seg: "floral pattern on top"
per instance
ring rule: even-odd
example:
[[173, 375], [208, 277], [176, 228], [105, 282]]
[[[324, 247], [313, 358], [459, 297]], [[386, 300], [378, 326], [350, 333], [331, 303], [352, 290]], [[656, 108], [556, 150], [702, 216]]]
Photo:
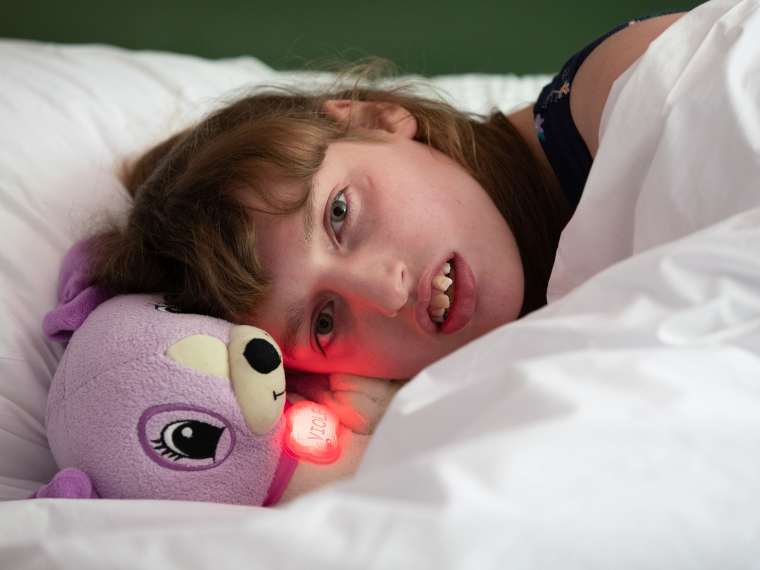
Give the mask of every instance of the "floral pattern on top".
[[539, 140], [544, 141], [545, 137], [544, 129], [541, 127], [544, 122], [544, 118], [540, 114], [536, 114], [534, 118], [534, 122], [536, 130]]
[[570, 97], [575, 76], [581, 66], [594, 49], [610, 36], [643, 20], [665, 14], [656, 14], [647, 17], [629, 21], [612, 30], [569, 58], [562, 68], [542, 90], [533, 107], [534, 124], [540, 144], [573, 211], [580, 200], [593, 160], [584, 140], [578, 131], [572, 116], [570, 105]]

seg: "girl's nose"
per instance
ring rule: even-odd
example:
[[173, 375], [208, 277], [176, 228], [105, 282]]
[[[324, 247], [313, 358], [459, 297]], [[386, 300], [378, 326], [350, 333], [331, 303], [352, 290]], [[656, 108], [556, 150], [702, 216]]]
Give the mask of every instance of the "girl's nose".
[[397, 260], [369, 256], [362, 261], [352, 263], [341, 279], [346, 296], [368, 307], [379, 311], [385, 315], [391, 317], [395, 316], [398, 312], [407, 302], [409, 295], [407, 288], [408, 271], [404, 263]]

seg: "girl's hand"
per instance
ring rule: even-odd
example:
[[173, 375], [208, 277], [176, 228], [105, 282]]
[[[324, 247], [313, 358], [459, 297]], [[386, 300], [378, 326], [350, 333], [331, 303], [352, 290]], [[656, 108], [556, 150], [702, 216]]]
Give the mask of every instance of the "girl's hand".
[[325, 375], [294, 373], [288, 376], [288, 397], [291, 402], [308, 399], [324, 405], [336, 413], [344, 426], [357, 434], [368, 435], [372, 434], [395, 394], [407, 380], [392, 380], [339, 373]]

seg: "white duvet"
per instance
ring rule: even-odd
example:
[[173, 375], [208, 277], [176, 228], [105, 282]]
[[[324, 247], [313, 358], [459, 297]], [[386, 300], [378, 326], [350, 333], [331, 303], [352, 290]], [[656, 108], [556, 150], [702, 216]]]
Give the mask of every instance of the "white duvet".
[[760, 568], [760, 0], [715, 0], [692, 11], [653, 43], [645, 55], [616, 83], [604, 113], [600, 149], [577, 213], [563, 235], [550, 289], [553, 303], [529, 317], [490, 333], [423, 371], [399, 392], [372, 442], [355, 480], [322, 490], [281, 509], [140, 501], [10, 501], [0, 505], [0, 562], [11, 568], [467, 568], [594, 569]]

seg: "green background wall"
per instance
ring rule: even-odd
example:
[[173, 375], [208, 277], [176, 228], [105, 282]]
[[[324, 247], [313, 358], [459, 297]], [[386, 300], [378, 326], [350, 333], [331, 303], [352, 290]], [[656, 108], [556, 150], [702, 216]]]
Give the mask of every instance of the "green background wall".
[[546, 73], [556, 71], [571, 54], [621, 22], [655, 12], [691, 8], [701, 3], [687, 0], [472, 0], [468, 2], [397, 0], [338, 0], [330, 2], [291, 0], [272, 2], [249, 0], [218, 0], [210, 3], [198, 0], [0, 0], [0, 36], [68, 43], [107, 43], [133, 49], [150, 49], [189, 53], [211, 58], [251, 55], [278, 69], [298, 69], [311, 59], [339, 56], [351, 60], [372, 54], [396, 61], [404, 71], [434, 75], [471, 72], [494, 73]]

